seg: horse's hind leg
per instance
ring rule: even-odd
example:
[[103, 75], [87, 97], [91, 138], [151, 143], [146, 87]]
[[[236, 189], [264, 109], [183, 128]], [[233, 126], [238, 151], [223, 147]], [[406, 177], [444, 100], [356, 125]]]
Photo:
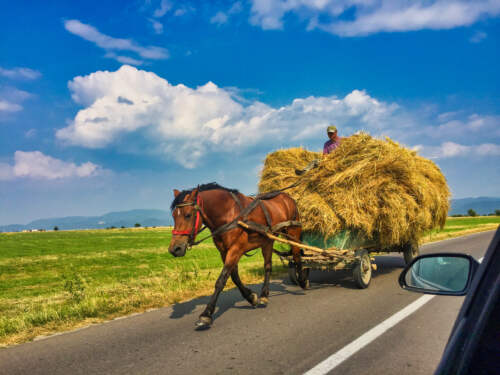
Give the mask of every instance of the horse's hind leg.
[[264, 264], [265, 274], [264, 281], [261, 292], [259, 300], [259, 307], [266, 307], [268, 303], [269, 291], [269, 286], [270, 278], [272, 270], [272, 257], [273, 241], [266, 241], [262, 246], [262, 251], [264, 259]]
[[236, 265], [231, 273], [231, 278], [234, 283], [238, 288], [240, 291], [242, 295], [251, 305], [255, 307], [256, 306], [258, 302], [258, 298], [256, 293], [252, 292], [252, 290], [246, 287], [242, 282], [239, 276], [238, 269], [238, 265]]
[[[302, 289], [307, 289], [309, 286], [309, 282], [307, 272], [303, 269], [302, 265], [301, 254], [301, 249], [296, 246], [291, 246], [291, 248], [294, 264], [295, 262], [296, 271], [298, 278], [298, 282]], [[288, 236], [297, 242], [300, 242], [301, 231], [302, 231], [301, 227], [288, 227], [287, 232]]]

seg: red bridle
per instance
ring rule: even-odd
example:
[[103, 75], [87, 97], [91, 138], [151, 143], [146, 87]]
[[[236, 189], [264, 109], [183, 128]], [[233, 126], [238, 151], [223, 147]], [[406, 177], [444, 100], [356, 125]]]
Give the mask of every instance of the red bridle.
[[194, 239], [198, 233], [198, 229], [200, 225], [202, 205], [203, 205], [199, 192], [197, 192], [196, 202], [184, 202], [176, 206], [176, 208], [186, 206], [193, 205], [196, 212], [195, 222], [193, 228], [190, 230], [182, 230], [184, 231], [176, 230], [172, 230], [172, 235], [186, 235], [190, 236], [190, 240], [194, 240]]

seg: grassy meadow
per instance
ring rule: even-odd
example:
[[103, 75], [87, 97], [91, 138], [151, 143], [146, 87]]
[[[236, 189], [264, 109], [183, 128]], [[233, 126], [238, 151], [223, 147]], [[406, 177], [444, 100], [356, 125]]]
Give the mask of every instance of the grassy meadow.
[[[129, 229], [36, 232], [30, 233], [0, 233], [0, 347], [26, 341], [38, 336], [152, 308], [169, 305], [198, 296], [211, 294], [222, 265], [220, 256], [210, 239], [190, 250], [184, 258], [175, 258], [167, 252], [171, 236], [171, 228]], [[263, 275], [263, 258], [258, 252], [254, 257], [244, 257], [240, 262], [240, 273], [245, 283], [261, 282]], [[277, 257], [274, 261], [276, 270], [283, 266]], [[230, 280], [227, 287], [235, 287]]]
[[[73, 328], [152, 308], [165, 306], [196, 297], [211, 294], [221, 268], [220, 256], [210, 239], [190, 250], [184, 258], [175, 258], [168, 253], [168, 246], [171, 236], [171, 228], [127, 229], [42, 232], [26, 233], [0, 233], [0, 346], [6, 346], [31, 340], [35, 337]], [[474, 218], [450, 218], [443, 230], [430, 233], [423, 238], [425, 242], [496, 228], [500, 223], [500, 217], [478, 217]], [[248, 284], [261, 283], [263, 278], [263, 258], [258, 252], [254, 257], [244, 257], [240, 262], [240, 273], [244, 282]], [[287, 271], [276, 255], [273, 259], [275, 275]], [[235, 287], [229, 280], [227, 288]]]
[[421, 238], [423, 243], [436, 241], [463, 235], [484, 231], [496, 229], [500, 224], [500, 216], [479, 216], [477, 217], [448, 217], [445, 227], [442, 229], [436, 229], [429, 232]]

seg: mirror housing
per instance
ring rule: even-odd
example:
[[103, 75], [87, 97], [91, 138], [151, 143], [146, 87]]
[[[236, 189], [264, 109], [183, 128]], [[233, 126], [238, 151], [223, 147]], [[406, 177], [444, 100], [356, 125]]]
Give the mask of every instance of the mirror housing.
[[429, 294], [462, 296], [467, 294], [474, 276], [479, 264], [472, 256], [458, 253], [435, 253], [418, 256], [403, 270], [399, 277], [399, 283], [402, 289], [411, 291]]

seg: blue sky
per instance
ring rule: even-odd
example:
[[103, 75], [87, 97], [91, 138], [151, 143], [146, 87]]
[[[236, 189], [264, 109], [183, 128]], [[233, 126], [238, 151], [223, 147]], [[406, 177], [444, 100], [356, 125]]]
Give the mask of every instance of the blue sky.
[[75, 215], [98, 215], [109, 211], [142, 208], [168, 209], [174, 188], [190, 188], [199, 183], [214, 181], [253, 194], [265, 154], [279, 148], [301, 146], [318, 151], [324, 142], [326, 125], [336, 123], [342, 137], [364, 129], [376, 137], [388, 136], [430, 158], [442, 168], [455, 198], [474, 196], [500, 196], [500, 76], [499, 72], [500, 0], [459, 1], [327, 0], [317, 1], [291, 0], [204, 1], [180, 2], [160, 0], [118, 2], [101, 0], [81, 2], [5, 2], [0, 21], [0, 224], [25, 223], [36, 218]]

